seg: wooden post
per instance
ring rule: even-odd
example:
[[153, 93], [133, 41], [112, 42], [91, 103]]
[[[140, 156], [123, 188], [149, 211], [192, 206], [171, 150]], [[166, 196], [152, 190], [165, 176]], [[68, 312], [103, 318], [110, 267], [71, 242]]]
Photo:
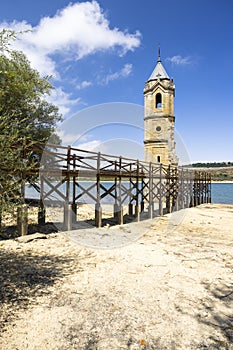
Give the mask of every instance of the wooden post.
[[190, 202], [189, 186], [189, 173], [187, 169], [185, 170], [184, 171], [184, 207], [187, 208], [188, 208], [190, 203], [189, 200]]
[[206, 203], [206, 174], [207, 173], [203, 172], [202, 179], [202, 186], [203, 190], [202, 193], [202, 202], [203, 204]]
[[46, 221], [46, 210], [44, 204], [42, 200], [40, 200], [38, 208], [38, 224], [40, 225], [44, 225]]
[[199, 204], [199, 174], [197, 170], [196, 172], [196, 189], [195, 193], [196, 191], [195, 200], [195, 206], [198, 206]]
[[133, 216], [133, 204], [131, 203], [130, 202], [128, 208], [129, 216]]
[[125, 222], [122, 221], [124, 220], [123, 215], [123, 207], [121, 206], [119, 206], [118, 217], [118, 224], [121, 225]]
[[203, 193], [204, 195], [203, 187], [204, 183], [203, 185], [203, 172], [201, 172], [200, 175], [201, 175], [200, 178], [200, 204], [203, 204]]
[[149, 177], [149, 205], [148, 212], [148, 216], [151, 220], [153, 217], [153, 169], [151, 161], [149, 164], [149, 175], [148, 173]]
[[136, 221], [138, 221], [139, 223], [140, 219], [140, 215], [139, 204], [136, 204], [135, 207], [135, 215]]
[[95, 223], [96, 227], [100, 228], [101, 226], [102, 228], [102, 208], [100, 204], [95, 204]]
[[175, 210], [178, 211], [179, 211], [179, 207], [180, 195], [179, 191], [178, 191], [175, 204]]
[[95, 211], [95, 221], [96, 227], [100, 228], [102, 225], [102, 212], [101, 203], [100, 186], [100, 166], [101, 158], [101, 154], [99, 151], [97, 159], [97, 167], [96, 184], [97, 194], [96, 198]]
[[207, 175], [205, 171], [203, 174], [204, 180], [203, 178], [204, 183], [204, 187], [203, 200], [204, 203], [207, 203]]
[[193, 171], [190, 171], [189, 174], [189, 184], [190, 200], [190, 207], [194, 207], [194, 176]]
[[[17, 220], [18, 232], [20, 236], [27, 235], [28, 231], [28, 208], [26, 204], [25, 203], [25, 189], [26, 177], [26, 173], [25, 169], [23, 169], [21, 174], [20, 203], [20, 207], [17, 208]], [[23, 146], [22, 155], [23, 166], [26, 166], [26, 139], [24, 138], [23, 142]]]
[[77, 204], [75, 203], [76, 199], [76, 178], [75, 174], [76, 168], [76, 154], [73, 154], [73, 169], [74, 173], [72, 185], [73, 185], [72, 188], [73, 193], [72, 194], [72, 213], [73, 211], [72, 217], [72, 221], [74, 224], [77, 223]]
[[199, 188], [200, 194], [199, 193], [200, 200], [199, 204], [203, 204], [203, 172], [200, 172]]
[[21, 204], [17, 209], [17, 220], [18, 232], [20, 236], [22, 236], [27, 235], [28, 231], [28, 206], [25, 204]]
[[177, 175], [177, 169], [178, 168], [174, 167], [172, 169], [172, 190], [171, 195], [172, 193], [171, 203], [172, 201], [171, 206], [171, 210], [173, 211], [175, 207], [176, 203], [177, 195], [178, 186], [177, 179], [178, 178]]
[[198, 172], [194, 171], [194, 176], [193, 189], [194, 203], [194, 207], [197, 206], [197, 173]]
[[180, 194], [181, 192], [180, 203], [181, 209], [184, 209], [185, 206], [184, 201], [184, 194], [185, 196], [184, 191], [184, 172], [182, 167], [181, 172], [181, 190]]
[[115, 176], [114, 181], [115, 182], [114, 197], [113, 214], [115, 220], [119, 219], [118, 218], [118, 201], [117, 186], [118, 186], [117, 179], [117, 163], [115, 160], [114, 165], [114, 172]]
[[176, 195], [175, 206], [175, 210], [178, 211], [179, 209], [180, 194], [181, 190], [180, 176], [180, 172], [179, 168], [177, 168], [177, 172], [176, 187]]
[[143, 213], [144, 211], [144, 188], [145, 184], [143, 176], [141, 179], [141, 201], [140, 206], [141, 204], [140, 212]]
[[170, 164], [167, 169], [167, 188], [166, 201], [166, 205], [167, 213], [171, 213], [172, 210], [171, 205], [171, 197], [170, 193], [171, 189], [171, 173]]
[[63, 221], [64, 225], [64, 229], [69, 232], [72, 228], [72, 218], [70, 218], [69, 204], [70, 200], [70, 160], [71, 146], [68, 146], [67, 149], [67, 153], [66, 164], [67, 168], [66, 179], [66, 195], [65, 202], [63, 210], [64, 210], [64, 217]]
[[137, 160], [137, 167], [136, 188], [136, 198], [135, 213], [136, 221], [140, 221], [140, 216], [139, 199], [139, 170], [140, 172], [139, 165], [139, 160]]
[[2, 210], [2, 206], [0, 203], [0, 233], [2, 229], [2, 213], [3, 215]]
[[67, 232], [68, 231], [72, 230], [72, 204], [70, 204], [70, 174], [71, 156], [71, 146], [68, 146], [67, 149], [67, 164], [66, 183], [66, 198], [64, 206], [64, 228]]
[[77, 204], [76, 203], [72, 203], [72, 221], [75, 225], [77, 222]]
[[44, 180], [43, 175], [41, 175], [40, 180], [40, 198], [38, 210], [38, 224], [40, 225], [44, 225], [46, 220], [46, 212], [45, 207], [43, 202], [44, 186]]
[[144, 201], [141, 201], [141, 207], [140, 210], [142, 214], [144, 211]]
[[163, 166], [160, 162], [160, 174], [159, 179], [160, 183], [159, 190], [159, 215], [162, 216], [163, 214]]
[[133, 216], [133, 204], [132, 202], [133, 198], [132, 187], [133, 189], [132, 184], [132, 176], [131, 178], [132, 170], [132, 164], [130, 164], [130, 177], [129, 182], [130, 180], [129, 187], [129, 199], [128, 212], [129, 216]]
[[69, 203], [70, 201], [70, 169], [71, 153], [71, 146], [68, 146], [67, 153], [67, 173], [66, 190], [66, 203]]
[[114, 209], [113, 207], [114, 215], [114, 219], [118, 220], [118, 216], [119, 206], [117, 203], [114, 203]]
[[64, 227], [65, 231], [69, 231], [72, 230], [72, 223], [73, 217], [72, 204], [68, 203], [65, 203], [64, 208]]
[[119, 185], [118, 202], [118, 224], [121, 225], [123, 224], [123, 215], [122, 198], [122, 190], [121, 186], [122, 178], [121, 176], [122, 172], [122, 157], [119, 157]]
[[212, 199], [211, 190], [212, 190], [211, 183], [211, 175], [209, 172], [208, 185], [208, 203], [212, 203]]

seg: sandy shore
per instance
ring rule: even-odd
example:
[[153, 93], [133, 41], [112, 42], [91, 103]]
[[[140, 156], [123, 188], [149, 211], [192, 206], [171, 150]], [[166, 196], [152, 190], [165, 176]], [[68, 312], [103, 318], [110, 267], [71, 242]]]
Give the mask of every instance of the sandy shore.
[[[93, 249], [82, 246], [61, 233], [29, 236], [16, 240], [0, 241], [0, 271], [1, 329], [0, 348], [5, 350], [22, 350], [26, 349], [61, 350], [78, 349], [83, 350], [154, 349], [158, 350], [233, 349], [233, 205], [223, 205], [209, 204], [181, 211], [178, 219], [170, 214], [151, 221], [149, 225], [141, 224], [141, 238], [122, 248], [112, 249]], [[106, 228], [101, 231], [105, 236], [111, 235], [111, 229]]]

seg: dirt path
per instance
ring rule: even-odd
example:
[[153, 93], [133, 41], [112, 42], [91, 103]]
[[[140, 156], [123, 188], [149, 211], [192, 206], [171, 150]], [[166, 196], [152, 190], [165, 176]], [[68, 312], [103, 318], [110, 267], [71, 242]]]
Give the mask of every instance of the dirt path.
[[75, 243], [60, 233], [47, 235], [29, 242], [12, 240], [0, 242], [0, 269], [1, 329], [0, 348], [6, 350], [42, 349], [47, 350], [78, 349], [82, 350], [155, 349], [159, 350], [168, 349], [233, 349], [233, 205], [203, 205], [199, 207], [184, 210], [181, 223], [171, 219], [171, 214], [155, 220], [150, 230], [138, 241], [122, 248], [107, 250], [85, 248]]

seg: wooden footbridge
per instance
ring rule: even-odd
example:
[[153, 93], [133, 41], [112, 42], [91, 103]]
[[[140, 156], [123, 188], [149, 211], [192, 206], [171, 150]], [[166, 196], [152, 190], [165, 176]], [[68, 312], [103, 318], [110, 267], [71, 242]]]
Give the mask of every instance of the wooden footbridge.
[[211, 202], [211, 175], [204, 171], [195, 171], [185, 167], [167, 166], [160, 163], [148, 163], [143, 161], [122, 157], [118, 157], [79, 149], [69, 146], [63, 146], [37, 144], [33, 146], [36, 154], [41, 153], [39, 166], [32, 172], [40, 176], [40, 196], [38, 216], [39, 223], [45, 223], [45, 209], [47, 204], [58, 202], [64, 206], [64, 230], [71, 230], [73, 223], [77, 221], [78, 205], [82, 200], [89, 200], [94, 204], [95, 218], [95, 226], [102, 227], [102, 208], [104, 202], [112, 203], [112, 214], [116, 224], [124, 224], [124, 213], [123, 208], [127, 207], [127, 215], [138, 221], [145, 217], [149, 218], [185, 208]]
[[[20, 171], [18, 175], [14, 172], [14, 176], [21, 178], [21, 205], [18, 210], [18, 229], [20, 235], [27, 234], [27, 209], [25, 194], [25, 186], [28, 176], [33, 175], [37, 182], [39, 181], [40, 195], [38, 207], [38, 224], [44, 224], [46, 219], [46, 205], [54, 206], [58, 204], [64, 208], [64, 230], [71, 230], [79, 215], [79, 203], [92, 203], [95, 225], [101, 228], [103, 221], [102, 213], [104, 204], [112, 205], [112, 221], [121, 225], [130, 218], [135, 221], [162, 215], [185, 208], [211, 202], [211, 174], [205, 171], [197, 171], [189, 168], [166, 165], [159, 163], [149, 163], [139, 160], [88, 151], [69, 146], [61, 146], [49, 144], [33, 143], [22, 152], [25, 164], [31, 156], [39, 161], [33, 162], [33, 166], [28, 168], [25, 172]], [[7, 174], [7, 168], [3, 172]], [[28, 151], [30, 157], [26, 156]]]

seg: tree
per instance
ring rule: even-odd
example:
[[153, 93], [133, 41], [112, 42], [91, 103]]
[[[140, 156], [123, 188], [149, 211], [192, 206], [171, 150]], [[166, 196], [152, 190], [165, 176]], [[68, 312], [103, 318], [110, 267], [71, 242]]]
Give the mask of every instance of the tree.
[[14, 51], [9, 48], [9, 41], [16, 38], [14, 32], [3, 30], [0, 34], [0, 118], [14, 123], [20, 130], [20, 136], [29, 138], [35, 141], [46, 142], [54, 130], [56, 123], [61, 120], [61, 116], [58, 112], [58, 108], [46, 101], [45, 96], [49, 94], [53, 88], [48, 77], [41, 78], [38, 72], [31, 68], [30, 64], [26, 57], [22, 52]]
[[[41, 142], [45, 143], [54, 132], [56, 123], [62, 119], [57, 107], [46, 101], [46, 97], [51, 91], [53, 87], [49, 81], [50, 77], [40, 77], [39, 73], [31, 67], [29, 62], [23, 53], [12, 49], [12, 41], [16, 39], [17, 35], [14, 31], [2, 30], [0, 33], [0, 183], [1, 205], [1, 212], [10, 207], [13, 202], [19, 202], [21, 197], [20, 190], [25, 179], [23, 175], [29, 170], [35, 166], [35, 163], [39, 161], [39, 155], [33, 154], [33, 144], [37, 142]], [[59, 143], [59, 136], [54, 136], [54, 143]], [[33, 183], [35, 177], [27, 177], [28, 181]]]

